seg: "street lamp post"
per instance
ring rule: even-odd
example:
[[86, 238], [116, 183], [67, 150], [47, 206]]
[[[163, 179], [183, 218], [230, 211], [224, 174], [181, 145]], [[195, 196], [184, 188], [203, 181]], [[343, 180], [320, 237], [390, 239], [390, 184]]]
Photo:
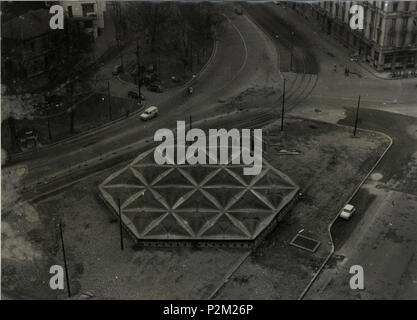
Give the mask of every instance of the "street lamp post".
[[118, 202], [119, 219], [119, 223], [120, 239], [121, 251], [123, 251], [124, 250], [123, 235], [122, 216], [121, 203], [120, 198], [119, 197]]
[[286, 79], [284, 78], [283, 86], [282, 101], [282, 108], [281, 112], [282, 110], [281, 119], [281, 130], [279, 131], [283, 131], [284, 125], [284, 118], [285, 102], [285, 89]]
[[67, 263], [65, 249], [63, 236], [62, 225], [60, 222], [59, 227], [61, 242], [61, 244], [63, 256], [65, 272], [66, 279], [67, 285], [67, 289], [68, 297], [71, 297], [71, 292], [70, 288], [69, 275], [67, 265]]
[[360, 101], [361, 97], [359, 95], [357, 107], [355, 120], [354, 131], [354, 136], [356, 136], [357, 129], [358, 117], [359, 113]]
[[137, 48], [136, 52], [137, 60], [137, 79], [138, 89], [139, 99], [139, 103], [140, 105], [142, 101], [141, 88], [141, 79], [140, 62], [140, 48], [138, 40], [137, 43]]
[[108, 99], [109, 113], [109, 117], [111, 121], [112, 119], [112, 109], [111, 102], [110, 87], [110, 82], [108, 79], [107, 83]]
[[117, 46], [119, 51], [120, 57], [121, 68], [122, 72], [124, 72], [124, 68], [123, 53], [121, 51], [120, 40], [121, 42], [120, 38], [117, 38]]

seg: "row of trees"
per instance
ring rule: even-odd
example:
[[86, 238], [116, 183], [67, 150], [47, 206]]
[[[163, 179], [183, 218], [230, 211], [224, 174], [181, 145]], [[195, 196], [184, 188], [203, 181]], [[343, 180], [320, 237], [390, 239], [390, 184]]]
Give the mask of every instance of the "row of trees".
[[153, 69], [157, 71], [159, 57], [162, 55], [168, 55], [180, 60], [185, 71], [193, 71], [193, 57], [197, 57], [197, 61], [206, 54], [212, 40], [221, 29], [224, 24], [225, 19], [219, 12], [220, 8], [208, 3], [196, 3], [190, 4], [179, 2], [165, 2], [161, 3], [147, 2], [130, 2], [123, 4], [119, 13], [124, 19], [115, 19], [115, 21], [121, 21], [122, 25], [115, 27], [121, 30], [127, 30], [131, 33], [136, 35], [141, 45], [142, 50], [147, 51], [152, 59]]

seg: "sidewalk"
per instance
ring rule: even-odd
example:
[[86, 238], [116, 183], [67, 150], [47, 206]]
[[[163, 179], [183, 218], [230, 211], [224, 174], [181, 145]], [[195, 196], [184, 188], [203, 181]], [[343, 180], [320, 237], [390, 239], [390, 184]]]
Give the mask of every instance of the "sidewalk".
[[345, 65], [349, 66], [349, 69], [360, 75], [365, 77], [370, 76], [376, 79], [387, 80], [416, 80], [416, 78], [391, 78], [392, 71], [379, 72], [367, 63], [364, 61], [360, 61], [354, 62], [350, 61], [350, 56], [349, 49], [336, 39], [333, 34], [330, 35], [323, 31], [322, 27], [315, 17], [311, 16], [311, 10], [305, 11], [310, 13], [302, 15], [291, 9], [287, 9], [288, 14], [292, 10], [295, 19], [297, 17], [301, 20], [300, 27], [305, 27], [305, 22], [307, 22], [309, 28], [314, 30], [314, 32], [317, 36], [314, 41], [318, 43], [322, 50], [323, 50], [336, 55], [339, 61], [339, 65], [344, 69]]

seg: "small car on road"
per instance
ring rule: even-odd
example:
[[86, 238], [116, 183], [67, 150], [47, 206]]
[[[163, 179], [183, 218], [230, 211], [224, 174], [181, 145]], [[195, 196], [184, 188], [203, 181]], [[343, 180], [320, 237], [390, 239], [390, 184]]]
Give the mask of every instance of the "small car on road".
[[140, 96], [141, 100], [145, 100], [145, 96], [142, 94], [139, 95], [138, 91], [128, 91], [128, 97], [134, 99], [139, 99]]
[[38, 132], [36, 129], [32, 128], [25, 128], [19, 132], [18, 135], [18, 141], [21, 147], [28, 148], [33, 148], [37, 146], [38, 144]]
[[163, 91], [163, 87], [161, 85], [157, 84], [152, 84], [148, 86], [148, 90], [154, 92], [162, 93]]
[[351, 216], [355, 213], [356, 209], [353, 205], [349, 204], [346, 204], [343, 208], [339, 215], [339, 217], [345, 220], [350, 220]]
[[140, 119], [144, 121], [150, 120], [151, 119], [157, 116], [159, 112], [157, 107], [155, 106], [151, 106], [144, 110], [145, 111], [141, 114], [140, 115]]

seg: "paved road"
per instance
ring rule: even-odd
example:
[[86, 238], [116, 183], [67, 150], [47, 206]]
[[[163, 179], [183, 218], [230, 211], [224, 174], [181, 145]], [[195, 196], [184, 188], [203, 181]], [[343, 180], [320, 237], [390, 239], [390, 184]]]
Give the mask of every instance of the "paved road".
[[[262, 89], [265, 85], [272, 86], [279, 86], [281, 80], [277, 64], [278, 59], [274, 48], [269, 39], [246, 17], [228, 13], [228, 26], [218, 42], [218, 49], [212, 63], [194, 85], [195, 93], [191, 98], [186, 97], [182, 89], [170, 92], [163, 101], [159, 101], [160, 116], [147, 123], [141, 122], [137, 117], [133, 117], [70, 141], [61, 143], [32, 155], [16, 165], [26, 167], [26, 173], [21, 180], [26, 192], [34, 193], [40, 188], [44, 190], [48, 185], [52, 185], [64, 176], [78, 178], [80, 174], [84, 175], [93, 170], [98, 170], [110, 165], [106, 160], [122, 161], [135, 156], [149, 141], [158, 128], [174, 128], [177, 120], [186, 120], [192, 114], [194, 124], [198, 121], [213, 117], [213, 109], [219, 108], [219, 100], [226, 101], [246, 90], [257, 88]], [[272, 97], [260, 97], [257, 103], [261, 106]]]
[[[397, 299], [410, 298], [417, 299], [417, 208], [416, 203], [417, 191], [417, 93], [416, 89], [417, 79], [395, 80], [384, 80], [375, 78], [359, 65], [353, 64], [349, 67], [356, 73], [350, 77], [345, 77], [342, 73], [348, 57], [346, 50], [327, 35], [322, 34], [311, 20], [305, 21], [300, 19], [296, 26], [298, 34], [308, 35], [310, 49], [314, 54], [319, 63], [319, 79], [311, 95], [290, 112], [295, 115], [351, 126], [354, 122], [354, 113], [358, 95], [362, 95], [359, 127], [386, 133], [393, 139], [393, 146], [351, 202], [358, 208], [358, 214], [349, 222], [337, 221], [331, 229], [336, 248], [335, 254], [305, 298], [310, 299], [332, 298], [337, 299]], [[365, 270], [365, 290], [358, 292], [349, 289], [349, 267], [355, 264], [361, 264]], [[272, 9], [280, 19], [294, 19], [299, 16], [290, 10]], [[334, 72], [332, 67], [336, 64], [339, 71]]]
[[[363, 219], [352, 220], [352, 227], [341, 226], [342, 231], [335, 235], [337, 250], [336, 255], [347, 257], [340, 265], [325, 272], [309, 293], [308, 298], [335, 297], [350, 297], [351, 293], [339, 293], [338, 289], [346, 280], [345, 267], [350, 264], [364, 261], [365, 273], [368, 266], [379, 266], [370, 270], [370, 290], [361, 297], [375, 297], [387, 287], [394, 297], [408, 297], [414, 293], [416, 240], [412, 227], [415, 223], [415, 189], [415, 159], [411, 157], [417, 150], [416, 126], [415, 119], [380, 111], [392, 108], [399, 113], [410, 113], [415, 111], [415, 83], [409, 80], [391, 81], [375, 79], [369, 76], [345, 78], [342, 73], [333, 71], [334, 63], [342, 70], [347, 57], [343, 55], [343, 49], [321, 39], [321, 35], [289, 10], [268, 4], [254, 8], [251, 17], [267, 31], [272, 39], [278, 34], [284, 35], [282, 42], [277, 37], [276, 44], [280, 53], [280, 66], [288, 65], [288, 37], [297, 44], [294, 50], [294, 69], [284, 69], [286, 76], [293, 77], [292, 96], [303, 98], [294, 100], [292, 114], [334, 122], [344, 119], [344, 124], [352, 124], [352, 110], [358, 94], [362, 94], [361, 126], [386, 132], [394, 137], [394, 147], [376, 170], [383, 176], [378, 183], [369, 180], [353, 201], [363, 213]], [[27, 174], [23, 179], [24, 184], [36, 183], [47, 177], [53, 180], [60, 172], [66, 176], [91, 170], [89, 165], [99, 167], [100, 159], [112, 157], [121, 161], [125, 158], [116, 158], [120, 153], [131, 157], [148, 144], [145, 137], [151, 137], [156, 128], [174, 126], [176, 120], [182, 120], [192, 113], [195, 121], [211, 116], [221, 100], [226, 100], [247, 88], [267, 86], [281, 86], [280, 77], [276, 68], [279, 60], [265, 35], [244, 16], [232, 15], [229, 26], [219, 43], [219, 50], [213, 63], [195, 87], [196, 93], [190, 100], [180, 93], [173, 92], [167, 101], [160, 101], [161, 117], [147, 124], [142, 123], [136, 119], [129, 119], [104, 129], [99, 133], [68, 143], [64, 143], [32, 157], [32, 161], [25, 161], [20, 164], [27, 167]], [[310, 64], [305, 62], [311, 53], [319, 62], [318, 68], [306, 69]], [[318, 82], [314, 77], [300, 77], [296, 71], [307, 71], [312, 74], [319, 70]], [[287, 25], [294, 29], [294, 34], [288, 33]], [[359, 67], [352, 66], [352, 70], [363, 73]], [[262, 105], [262, 100], [256, 102]]]
[[[417, 236], [416, 227], [417, 215], [416, 204], [417, 132], [416, 79], [398, 80], [383, 80], [374, 77], [357, 64], [350, 65], [350, 70], [354, 72], [350, 77], [344, 77], [343, 70], [349, 55], [344, 48], [312, 26], [312, 20], [305, 21], [291, 10], [269, 4], [260, 6], [254, 5], [247, 9], [251, 17], [256, 20], [271, 37], [278, 35], [276, 43], [281, 56], [281, 68], [289, 74], [293, 71], [301, 72], [305, 71], [301, 62], [308, 55], [314, 57], [318, 63], [311, 72], [318, 70], [318, 81], [313, 87], [311, 93], [296, 103], [290, 114], [351, 126], [354, 122], [354, 110], [359, 95], [361, 95], [360, 127], [386, 133], [393, 138], [393, 146], [376, 170], [374, 175], [365, 184], [352, 201], [358, 208], [359, 215], [349, 222], [336, 222], [332, 233], [337, 248], [335, 256], [309, 292], [306, 299], [335, 298], [416, 298], [417, 274]], [[356, 263], [365, 266], [367, 291], [360, 293], [346, 289], [348, 281], [347, 267]], [[289, 38], [294, 43], [297, 50], [292, 70], [288, 69], [289, 53], [292, 49]], [[334, 72], [334, 64], [339, 71]]]
[[[306, 299], [417, 299], [417, 137], [417, 118], [367, 109], [361, 111], [362, 126], [387, 133], [393, 138], [393, 146], [365, 183], [351, 202], [357, 207], [358, 213], [348, 222], [340, 220], [335, 223], [332, 229], [332, 233], [336, 247], [335, 255], [306, 296]], [[365, 278], [365, 291], [350, 290], [349, 283], [349, 268], [356, 263], [364, 268]], [[344, 124], [351, 120], [354, 112], [350, 112]]]

